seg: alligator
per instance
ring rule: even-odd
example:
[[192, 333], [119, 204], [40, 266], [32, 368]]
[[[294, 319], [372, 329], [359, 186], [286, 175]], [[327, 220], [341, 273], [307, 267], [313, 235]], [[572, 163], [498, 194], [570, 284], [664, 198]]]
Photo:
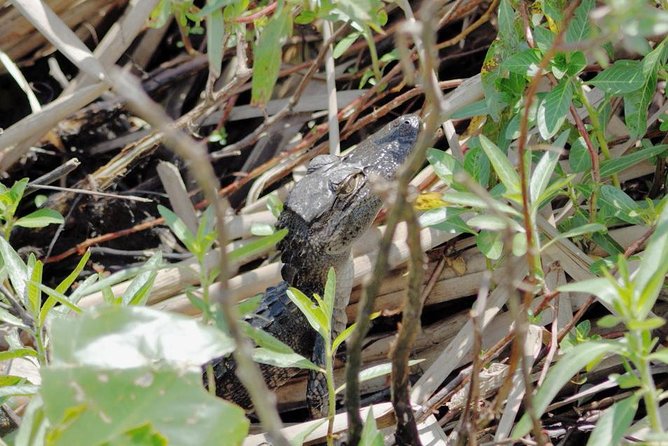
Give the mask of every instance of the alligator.
[[[371, 183], [376, 177], [391, 181], [415, 146], [421, 120], [415, 115], [405, 115], [396, 119], [360, 143], [355, 150], [345, 156], [321, 155], [314, 158], [308, 166], [306, 175], [292, 188], [277, 222], [277, 228], [288, 228], [288, 233], [278, 245], [283, 265], [281, 272], [283, 280], [277, 286], [268, 288], [254, 312], [245, 319], [253, 326], [261, 329], [288, 345], [296, 352], [320, 365], [324, 364], [324, 341], [311, 327], [305, 317], [287, 295], [288, 287], [295, 287], [308, 296], [316, 293], [322, 296], [329, 267], [334, 267], [337, 279], [332, 328], [334, 338], [345, 329], [347, 320], [345, 310], [349, 300], [353, 279], [352, 244], [370, 227], [382, 205], [382, 200], [373, 192]], [[235, 362], [229, 358], [219, 358], [212, 361], [217, 395], [238, 404], [248, 410], [252, 410], [252, 404], [248, 394], [235, 375]], [[326, 382], [320, 373], [310, 372], [307, 388], [307, 404], [313, 416], [326, 412]], [[269, 388], [274, 389], [280, 386], [300, 370], [261, 364], [261, 369]]]

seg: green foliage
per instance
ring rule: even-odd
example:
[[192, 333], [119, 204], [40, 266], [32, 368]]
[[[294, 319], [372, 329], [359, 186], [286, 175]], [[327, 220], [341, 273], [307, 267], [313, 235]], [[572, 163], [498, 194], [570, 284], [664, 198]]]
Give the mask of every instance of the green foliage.
[[[102, 307], [88, 311], [81, 317], [55, 319], [51, 329], [52, 363], [42, 370], [43, 383], [38, 397], [31, 404], [35, 415], [22, 424], [18, 438], [32, 437], [30, 444], [75, 444], [83, 438], [90, 444], [129, 444], [130, 439], [143, 442], [131, 444], [210, 444], [224, 437], [229, 445], [240, 444], [248, 431], [248, 423], [242, 409], [210, 395], [202, 388], [200, 364], [231, 351], [234, 344], [217, 329], [204, 326], [189, 318], [139, 307]], [[136, 403], [141, 401], [141, 410], [136, 410]]]
[[[623, 375], [610, 377], [621, 387], [636, 389], [630, 397], [615, 404], [600, 418], [588, 444], [618, 444], [632, 421], [640, 399], [644, 401], [652, 431], [656, 433], [662, 432], [659, 411], [660, 394], [656, 388], [650, 371], [651, 361], [668, 362], [668, 349], [660, 347], [655, 352], [659, 339], [652, 337], [652, 330], [665, 325], [664, 319], [650, 313], [663, 287], [668, 267], [668, 197], [662, 203], [663, 210], [635, 273], [630, 275], [628, 261], [620, 256], [616, 266], [619, 277], [604, 269], [604, 278], [571, 283], [560, 287], [558, 291], [593, 293], [612, 311], [612, 315], [602, 319], [601, 324], [607, 327], [624, 324], [626, 330], [621, 340], [609, 341], [589, 337], [589, 325], [583, 323], [561, 344], [564, 354], [555, 367], [550, 370], [544, 383], [538, 390], [533, 400], [535, 415], [540, 416], [557, 393], [573, 376], [586, 366], [590, 368], [604, 356], [612, 354], [620, 356], [627, 372]], [[515, 427], [513, 433], [515, 439], [529, 432], [532, 423], [526, 414]]]
[[[22, 217], [17, 217], [16, 213], [24, 194], [29, 181], [27, 177], [16, 182], [9, 188], [0, 183], [0, 229], [4, 238], [8, 240], [14, 226], [19, 226], [29, 228], [39, 228], [47, 226], [51, 224], [62, 224], [64, 221], [63, 217], [56, 211], [48, 208], [42, 208]], [[39, 202], [44, 205], [44, 201], [40, 199]]]

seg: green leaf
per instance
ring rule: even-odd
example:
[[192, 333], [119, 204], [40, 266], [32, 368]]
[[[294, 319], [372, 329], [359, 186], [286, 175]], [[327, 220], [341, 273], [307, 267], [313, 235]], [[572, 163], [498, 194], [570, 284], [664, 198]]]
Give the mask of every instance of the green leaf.
[[627, 326], [629, 330], [646, 330], [650, 331], [661, 327], [667, 323], [665, 319], [658, 317], [654, 317], [643, 320], [633, 320], [628, 322]]
[[14, 216], [22, 198], [25, 190], [28, 184], [29, 180], [28, 178], [24, 178], [14, 183], [12, 187], [8, 190], [9, 205], [7, 209], [7, 213], [10, 217]]
[[624, 107], [625, 121], [632, 138], [640, 138], [645, 132], [647, 127], [648, 108], [656, 89], [658, 68], [665, 62], [665, 42], [661, 42], [655, 49], [645, 56], [642, 62], [643, 85], [638, 91], [624, 95]]
[[519, 177], [514, 167], [510, 162], [505, 154], [491, 141], [485, 135], [480, 135], [480, 140], [481, 146], [487, 155], [497, 175], [506, 188], [509, 193], [519, 193], [520, 187]]
[[632, 224], [644, 224], [643, 220], [639, 216], [639, 205], [629, 196], [625, 192], [618, 188], [610, 185], [603, 185], [600, 189], [600, 194], [599, 203], [601, 207], [608, 207], [611, 212], [615, 217]]
[[37, 357], [37, 353], [34, 349], [30, 348], [20, 348], [18, 349], [9, 350], [0, 352], [0, 361], [6, 361], [11, 359], [27, 357]]
[[543, 250], [545, 249], [557, 241], [560, 240], [574, 237], [595, 232], [607, 232], [607, 228], [605, 225], [597, 223], [591, 223], [589, 224], [585, 224], [561, 233], [556, 237], [545, 244], [542, 248]]
[[592, 166], [592, 161], [584, 139], [582, 137], [578, 137], [571, 145], [568, 162], [572, 172], [579, 173], [590, 171]]
[[288, 288], [287, 294], [291, 301], [297, 306], [307, 319], [313, 329], [324, 337], [329, 336], [329, 323], [322, 309], [316, 306], [312, 300], [307, 297], [304, 293], [295, 288]]
[[[56, 288], [55, 291], [63, 295], [76, 279], [84, 268], [90, 257], [90, 251], [86, 251], [72, 272], [64, 279], [60, 283]], [[55, 298], [50, 296], [43, 304], [39, 314], [39, 321], [38, 319], [39, 326], [43, 326], [49, 313], [58, 301]], [[95, 276], [91, 276], [95, 281]]]
[[122, 305], [136, 305], [141, 306], [146, 304], [150, 295], [157, 273], [160, 268], [162, 261], [162, 252], [158, 250], [144, 265], [144, 271], [137, 275], [124, 292], [121, 298]]
[[245, 334], [250, 338], [259, 346], [268, 350], [280, 353], [292, 354], [294, 351], [291, 347], [281, 341], [263, 330], [253, 326], [246, 321], [240, 320], [239, 322], [244, 331]]
[[272, 234], [250, 242], [232, 251], [228, 255], [229, 262], [237, 262], [251, 257], [259, 253], [265, 252], [265, 251], [274, 246], [287, 235], [288, 229], [282, 229], [272, 233]]
[[38, 260], [34, 261], [34, 254], [30, 254], [33, 265], [30, 275], [30, 280], [27, 284], [26, 291], [27, 298], [26, 303], [26, 307], [32, 316], [35, 317], [39, 314], [42, 301], [41, 298], [41, 291], [38, 285], [42, 283], [42, 277], [43, 263]]
[[544, 139], [548, 139], [552, 137], [560, 130], [568, 115], [573, 95], [573, 85], [569, 78], [565, 78], [547, 94], [543, 98], [538, 107], [537, 114], [537, 124], [541, 135]]
[[[596, 342], [588, 342], [575, 346], [567, 351], [557, 364], [550, 369], [544, 382], [538, 389], [533, 400], [533, 407], [535, 416], [540, 418], [552, 400], [567, 382], [577, 373], [595, 358], [614, 351], [612, 343]], [[530, 416], [526, 413], [515, 426], [511, 434], [512, 438], [516, 440], [530, 432], [532, 426]]]
[[218, 9], [210, 13], [206, 18], [207, 26], [207, 55], [209, 63], [209, 67], [210, 73], [217, 78], [221, 75], [221, 68], [224, 49], [225, 31], [225, 26], [222, 9]]
[[328, 420], [322, 418], [321, 420], [309, 423], [307, 428], [300, 432], [294, 437], [290, 439], [290, 446], [303, 446], [307, 437]]
[[596, 295], [601, 300], [610, 306], [612, 306], [617, 294], [616, 288], [614, 286], [607, 278], [597, 278], [583, 281], [574, 282], [558, 287], [557, 291], [564, 292], [579, 292]]
[[323, 311], [328, 321], [332, 322], [333, 313], [335, 305], [336, 289], [336, 274], [334, 268], [330, 267], [328, 271], [324, 292], [323, 307]]
[[651, 354], [650, 353], [649, 358], [651, 360], [657, 360], [665, 363], [668, 364], [668, 348], [662, 348]]
[[373, 412], [373, 405], [369, 409], [363, 428], [360, 439], [359, 446], [383, 446], [384, 442], [382, 433], [378, 430], [375, 418]]
[[489, 110], [485, 100], [481, 100], [460, 108], [451, 115], [450, 118], [456, 120], [463, 119], [467, 119], [476, 116], [484, 116], [489, 114]]
[[637, 410], [640, 397], [638, 393], [634, 393], [629, 397], [615, 403], [605, 411], [599, 419], [587, 442], [587, 446], [610, 446], [620, 444], [625, 434], [632, 423]]
[[662, 144], [648, 147], [628, 155], [626, 155], [613, 159], [602, 161], [600, 167], [600, 174], [603, 179], [618, 173], [640, 162], [662, 154], [668, 150], [668, 144]]
[[268, 102], [271, 97], [279, 73], [282, 55], [282, 47], [284, 40], [290, 36], [292, 28], [292, 13], [290, 7], [284, 6], [279, 13], [274, 14], [260, 36], [254, 48], [254, 58], [252, 84], [252, 105], [263, 106]]
[[167, 446], [168, 442], [167, 438], [166, 438], [154, 429], [150, 423], [146, 423], [142, 425], [128, 430], [110, 439], [104, 446], [123, 446], [127, 445], [156, 446]]
[[501, 233], [493, 231], [481, 231], [476, 237], [476, 245], [481, 252], [488, 258], [492, 260], [496, 260], [500, 258], [503, 252], [503, 242]]
[[161, 205], [157, 205], [157, 209], [167, 225], [178, 239], [185, 245], [189, 252], [195, 254], [197, 250], [195, 240], [195, 236], [187, 227], [181, 218], [176, 215], [173, 211]]
[[259, 236], [269, 236], [275, 233], [275, 228], [272, 224], [255, 222], [251, 225], [251, 229], [250, 231], [252, 235]]
[[489, 204], [474, 194], [469, 192], [461, 192], [452, 190], [448, 190], [442, 195], [442, 199], [450, 205], [455, 205], [475, 208], [480, 209], [488, 209], [491, 207], [498, 211], [505, 213], [512, 216], [520, 216], [519, 212], [499, 200], [496, 200]]
[[41, 208], [15, 221], [14, 225], [29, 228], [39, 228], [44, 227], [50, 224], [62, 224], [64, 221], [63, 217], [55, 210], [47, 208]]
[[253, 350], [252, 358], [256, 362], [282, 368], [297, 368], [324, 372], [322, 369], [304, 357], [294, 352], [290, 353], [279, 352], [260, 347]]
[[632, 60], [618, 60], [613, 65], [601, 72], [595, 77], [588, 82], [589, 83], [612, 95], [620, 95], [630, 93], [638, 90], [643, 86], [644, 80], [641, 61]]
[[[366, 368], [359, 373], [359, 381], [362, 382], [368, 381], [375, 378], [388, 375], [391, 373], [392, 365], [391, 363], [384, 363]], [[408, 364], [411, 367], [424, 361], [424, 359], [417, 360], [410, 360]], [[346, 387], [345, 382], [335, 390], [335, 393], [339, 393], [343, 391]]]
[[201, 373], [192, 371], [186, 374], [179, 370], [153, 367], [99, 369], [78, 365], [48, 367], [42, 371], [43, 381], [41, 392], [47, 417], [52, 423], [49, 435], [51, 445], [55, 446], [80, 444], [83, 438], [86, 444], [101, 444], [118, 440], [127, 432], [147, 423], [170, 444], [180, 445], [193, 444], [219, 444], [222, 438], [228, 445], [241, 445], [248, 431], [249, 423], [240, 407], [208, 394], [201, 385]]
[[623, 322], [621, 318], [617, 316], [611, 315], [607, 315], [600, 318], [597, 322], [598, 326], [602, 327], [603, 328], [611, 328], [615, 327]]
[[0, 307], [0, 321], [9, 325], [25, 329], [30, 328], [22, 320], [17, 317], [13, 315], [7, 310], [4, 308]]
[[451, 185], [453, 182], [455, 173], [461, 171], [462, 168], [458, 161], [451, 155], [443, 151], [433, 148], [429, 148], [427, 151], [426, 157], [438, 177], [445, 182], [446, 185]]
[[639, 303], [638, 313], [641, 317], [645, 317], [654, 305], [659, 294], [664, 285], [664, 278], [668, 271], [668, 205], [668, 198], [664, 198], [662, 201], [663, 208], [653, 233], [647, 243], [647, 247], [644, 252], [634, 279], [634, 300]]
[[560, 152], [556, 150], [547, 149], [536, 166], [530, 181], [530, 192], [531, 202], [535, 208], [539, 202], [539, 198], [545, 190], [554, 171], [559, 161]]
[[588, 38], [591, 33], [591, 26], [589, 23], [589, 13], [595, 4], [594, 0], [583, 0], [579, 6], [577, 7], [566, 31], [565, 40], [566, 43], [579, 43]]
[[539, 50], [532, 48], [530, 48], [523, 51], [513, 54], [502, 63], [502, 67], [507, 70], [514, 73], [526, 76], [532, 76], [536, 74], [541, 60], [541, 54]]
[[332, 344], [332, 351], [335, 353], [343, 342], [345, 342], [352, 334], [355, 328], [356, 324], [353, 324], [349, 326], [338, 335], [334, 340]]
[[335, 59], [339, 58], [353, 43], [358, 40], [361, 35], [361, 32], [352, 32], [346, 36], [341, 39], [335, 46], [332, 54]]
[[136, 307], [105, 306], [91, 308], [78, 317], [62, 317], [54, 319], [51, 329], [52, 343], [52, 364], [65, 366], [74, 364], [101, 369], [135, 369], [143, 367], [155, 367], [163, 365], [200, 372], [201, 365], [214, 358], [226, 355], [234, 349], [233, 341], [221, 331], [213, 327], [205, 326], [189, 317], [155, 310], [145, 307]]
[[[488, 188], [491, 174], [490, 161], [480, 145], [475, 145], [475, 138], [469, 142], [469, 149], [464, 156], [464, 170], [479, 184], [484, 188]], [[466, 188], [454, 183], [452, 187], [459, 190], [467, 190]]]
[[26, 283], [28, 273], [26, 265], [13, 248], [3, 237], [0, 237], [0, 261], [2, 261], [2, 268], [8, 275], [11, 283], [17, 295], [24, 299], [25, 295]]

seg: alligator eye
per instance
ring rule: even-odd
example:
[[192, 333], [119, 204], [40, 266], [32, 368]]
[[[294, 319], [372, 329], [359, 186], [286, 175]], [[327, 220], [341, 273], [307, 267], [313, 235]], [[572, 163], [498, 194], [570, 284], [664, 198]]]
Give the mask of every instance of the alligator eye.
[[337, 186], [337, 193], [344, 195], [348, 195], [352, 193], [357, 190], [363, 180], [364, 176], [361, 172], [356, 173], [348, 176], [342, 181]]

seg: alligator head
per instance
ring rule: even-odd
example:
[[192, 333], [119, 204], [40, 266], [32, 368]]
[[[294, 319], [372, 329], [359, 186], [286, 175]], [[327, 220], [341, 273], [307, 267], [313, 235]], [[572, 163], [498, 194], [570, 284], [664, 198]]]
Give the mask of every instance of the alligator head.
[[278, 228], [288, 228], [289, 232], [279, 245], [284, 265], [282, 272], [284, 280], [306, 292], [321, 293], [329, 266], [337, 267], [350, 256], [352, 243], [361, 236], [372, 223], [382, 205], [382, 200], [373, 193], [370, 180], [377, 176], [391, 181], [414, 147], [420, 127], [420, 119], [415, 115], [405, 115], [393, 121], [358, 145], [356, 149], [345, 156], [321, 155], [311, 161], [305, 177], [297, 183], [287, 199], [278, 222]]

